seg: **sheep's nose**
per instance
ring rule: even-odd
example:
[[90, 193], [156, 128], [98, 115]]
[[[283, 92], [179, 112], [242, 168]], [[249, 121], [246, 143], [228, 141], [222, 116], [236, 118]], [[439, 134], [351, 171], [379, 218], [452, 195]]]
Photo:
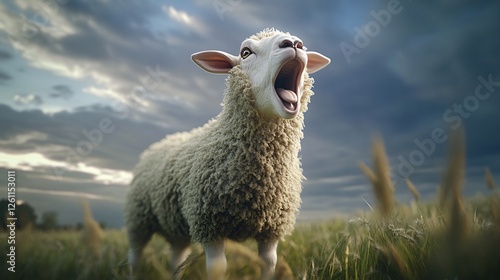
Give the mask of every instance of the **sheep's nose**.
[[290, 40], [286, 39], [282, 41], [279, 46], [281, 48], [287, 48], [289, 47], [302, 49], [303, 47], [303, 43], [301, 41], [297, 40], [293, 42]]

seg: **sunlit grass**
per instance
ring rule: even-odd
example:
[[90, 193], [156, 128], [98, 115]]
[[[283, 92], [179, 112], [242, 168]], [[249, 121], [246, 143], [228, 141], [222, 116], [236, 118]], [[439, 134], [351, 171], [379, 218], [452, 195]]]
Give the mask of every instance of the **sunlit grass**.
[[[474, 198], [464, 203], [464, 210], [473, 218], [468, 221], [471, 231], [467, 238], [461, 241], [460, 252], [451, 251], [446, 240], [449, 224], [446, 212], [440, 210], [436, 203], [418, 204], [418, 212], [413, 212], [405, 205], [395, 207], [390, 215], [383, 220], [370, 213], [361, 213], [349, 219], [307, 224], [299, 224], [293, 234], [285, 239], [279, 246], [280, 265], [283, 277], [277, 279], [389, 279], [453, 279], [453, 266], [470, 259], [479, 265], [473, 268], [467, 263], [462, 264], [464, 268], [473, 271], [481, 270], [484, 263], [484, 274], [500, 272], [491, 262], [500, 258], [499, 243], [500, 231], [490, 206], [491, 197]], [[126, 261], [127, 247], [125, 232], [120, 230], [106, 230], [99, 257], [95, 256], [84, 241], [80, 231], [57, 231], [53, 232], [19, 231], [17, 237], [18, 248], [15, 274], [4, 269], [0, 273], [0, 279], [128, 279], [128, 269]], [[260, 271], [260, 261], [255, 254], [257, 246], [251, 242], [241, 244], [229, 243], [227, 251], [229, 268], [227, 274], [227, 279], [258, 279]], [[144, 258], [139, 273], [142, 279], [169, 279], [173, 272], [168, 270], [169, 245], [156, 235], [144, 251]], [[200, 246], [195, 246], [191, 260], [186, 267], [183, 279], [204, 279], [204, 258]], [[6, 256], [2, 253], [0, 259], [4, 264]], [[7, 246], [5, 242], [1, 247], [4, 253]]]

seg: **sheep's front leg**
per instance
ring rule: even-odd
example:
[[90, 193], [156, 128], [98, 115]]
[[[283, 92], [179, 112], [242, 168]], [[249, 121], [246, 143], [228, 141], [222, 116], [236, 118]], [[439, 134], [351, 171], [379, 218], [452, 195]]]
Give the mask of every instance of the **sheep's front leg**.
[[266, 241], [258, 241], [258, 252], [259, 256], [263, 261], [263, 265], [261, 269], [261, 280], [268, 280], [273, 279], [274, 274], [277, 261], [277, 252], [278, 240], [268, 240]]
[[224, 275], [226, 270], [227, 264], [225, 252], [224, 240], [211, 241], [213, 242], [204, 243], [203, 246], [205, 251], [208, 280], [217, 280], [224, 279]]

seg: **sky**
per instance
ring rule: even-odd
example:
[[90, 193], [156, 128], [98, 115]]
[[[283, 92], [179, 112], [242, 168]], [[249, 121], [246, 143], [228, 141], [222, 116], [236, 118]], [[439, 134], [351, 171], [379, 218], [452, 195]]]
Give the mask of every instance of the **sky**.
[[266, 28], [273, 27], [301, 38], [308, 50], [320, 52], [332, 60], [331, 64], [313, 75], [315, 93], [305, 117], [305, 136], [300, 154], [305, 177], [299, 222], [349, 215], [359, 209], [367, 209], [375, 203], [370, 185], [357, 166], [362, 161], [371, 166], [371, 145], [374, 135], [382, 135], [389, 158], [398, 202], [409, 203], [411, 196], [404, 183], [405, 177], [413, 181], [425, 201], [433, 199], [445, 165], [450, 135], [457, 130], [465, 130], [467, 147], [467, 172], [463, 194], [470, 196], [488, 192], [484, 182], [484, 169], [489, 166], [496, 181], [500, 182], [500, 26], [498, 20], [500, 1], [439, 0], [435, 1], [402, 0], [378, 1], [260, 1], [238, 0], [191, 1], [55, 0], [8, 0], [0, 2], [0, 175], [0, 198], [7, 198], [7, 170], [16, 170], [17, 199], [31, 203], [40, 218], [43, 212], [56, 211], [61, 224], [74, 224], [82, 220], [82, 198], [88, 200], [96, 220], [101, 221], [112, 227], [122, 227], [124, 202], [133, 168], [143, 150], [166, 135], [201, 126], [220, 112], [226, 76], [206, 73], [191, 62], [190, 55], [201, 50], [221, 50], [237, 55], [243, 39]]

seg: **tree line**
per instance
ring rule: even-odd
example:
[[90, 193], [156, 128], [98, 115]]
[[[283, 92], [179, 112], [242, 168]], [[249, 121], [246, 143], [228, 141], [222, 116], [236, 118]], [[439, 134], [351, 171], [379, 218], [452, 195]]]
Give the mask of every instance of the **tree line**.
[[[15, 213], [16, 221], [16, 229], [23, 229], [29, 227], [33, 227], [37, 229], [44, 230], [58, 230], [75, 229], [79, 230], [83, 228], [83, 224], [79, 222], [74, 225], [63, 225], [59, 224], [58, 217], [58, 213], [54, 211], [49, 211], [42, 213], [41, 217], [40, 222], [37, 222], [37, 216], [35, 210], [29, 203], [24, 202], [22, 203], [16, 203]], [[0, 229], [7, 230], [7, 225], [8, 223], [7, 218], [10, 217], [8, 213], [8, 205], [9, 203], [7, 199], [0, 199]], [[103, 222], [99, 222], [100, 226], [104, 229], [106, 226]]]

